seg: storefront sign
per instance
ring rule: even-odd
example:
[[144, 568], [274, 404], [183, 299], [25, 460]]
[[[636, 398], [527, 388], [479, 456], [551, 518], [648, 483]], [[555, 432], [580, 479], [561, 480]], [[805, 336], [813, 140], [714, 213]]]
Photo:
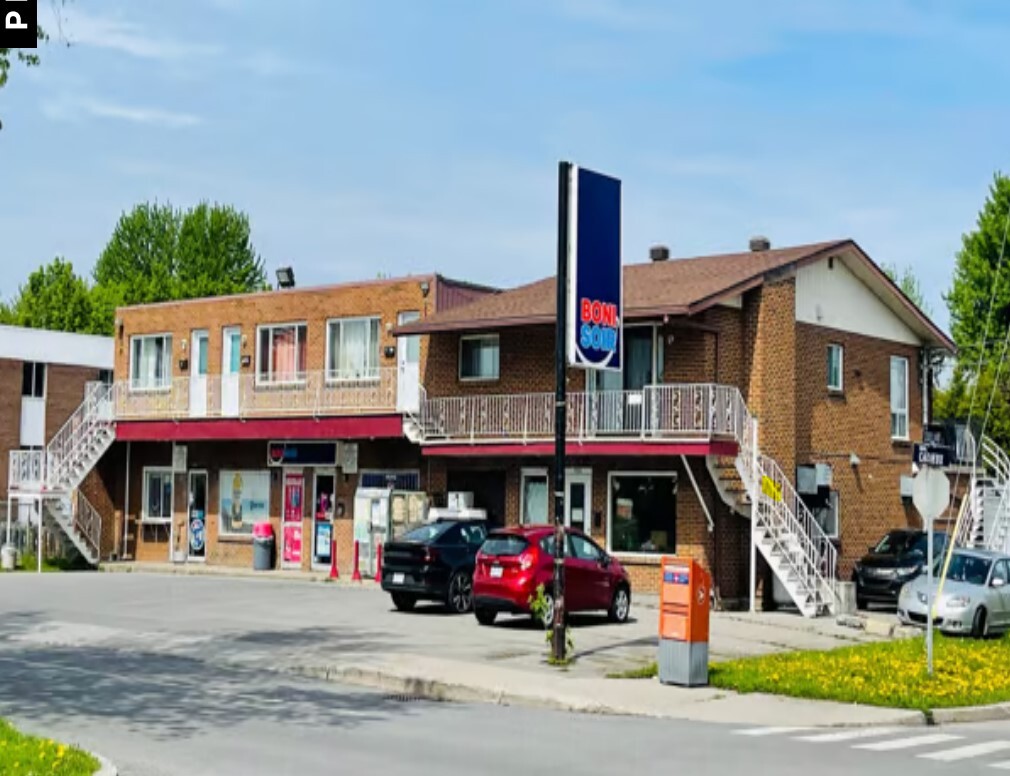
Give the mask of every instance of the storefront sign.
[[315, 558], [317, 563], [329, 563], [331, 559], [332, 524], [328, 522], [320, 521], [315, 522]]
[[939, 445], [923, 443], [916, 443], [913, 449], [913, 459], [914, 463], [920, 466], [930, 466], [940, 468], [950, 467], [953, 456], [953, 451], [948, 447]]
[[175, 472], [179, 473], [183, 473], [187, 471], [188, 459], [188, 447], [185, 445], [173, 444], [172, 455], [172, 467]]
[[283, 563], [287, 565], [300, 566], [302, 558], [302, 527], [301, 522], [297, 523], [285, 522], [283, 526]]
[[337, 462], [337, 444], [333, 442], [294, 442], [283, 441], [268, 443], [268, 466], [335, 466]]
[[221, 470], [219, 478], [220, 500], [220, 530], [221, 534], [242, 535], [251, 535], [254, 523], [269, 520], [270, 500], [270, 472], [261, 470], [245, 471]]
[[304, 476], [298, 473], [288, 472], [284, 477], [283, 526], [282, 532], [283, 552], [282, 558], [285, 564], [300, 565], [302, 558], [302, 521], [304, 514]]
[[569, 194], [567, 359], [570, 365], [592, 369], [618, 371], [622, 369], [623, 323], [623, 285], [621, 259], [621, 184], [619, 180], [572, 165]]
[[354, 442], [346, 442], [341, 445], [341, 469], [344, 474], [354, 474], [358, 472], [358, 445]]
[[206, 542], [206, 535], [205, 514], [203, 510], [195, 510], [191, 510], [189, 524], [189, 534], [190, 554], [194, 556], [203, 556]]

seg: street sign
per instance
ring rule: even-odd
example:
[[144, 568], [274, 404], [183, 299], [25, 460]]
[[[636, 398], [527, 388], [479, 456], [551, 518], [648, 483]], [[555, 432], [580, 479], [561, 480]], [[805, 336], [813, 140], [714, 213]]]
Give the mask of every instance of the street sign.
[[938, 518], [949, 505], [950, 497], [950, 483], [948, 477], [940, 469], [927, 465], [922, 468], [914, 478], [913, 487], [913, 503], [925, 522], [925, 529], [931, 533], [930, 524]]
[[948, 447], [940, 445], [925, 443], [916, 443], [913, 448], [913, 462], [920, 466], [929, 466], [943, 468], [947, 467], [951, 464], [953, 457], [953, 451]]
[[567, 234], [567, 361], [569, 365], [588, 369], [621, 371], [623, 344], [623, 281], [621, 261], [621, 181], [571, 164], [569, 171]]

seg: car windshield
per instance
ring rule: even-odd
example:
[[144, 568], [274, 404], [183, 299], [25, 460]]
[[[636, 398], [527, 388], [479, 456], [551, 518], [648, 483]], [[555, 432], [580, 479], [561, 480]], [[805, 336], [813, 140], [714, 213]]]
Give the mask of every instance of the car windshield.
[[513, 557], [522, 553], [528, 545], [527, 541], [524, 537], [512, 534], [491, 534], [484, 543], [481, 548], [481, 552], [486, 556], [499, 557]]
[[402, 539], [405, 541], [415, 542], [425, 544], [434, 542], [455, 524], [451, 522], [437, 522], [416, 528], [403, 535]]
[[[925, 558], [928, 550], [928, 535], [924, 533], [915, 537], [908, 549], [910, 552], [920, 552]], [[941, 533], [934, 533], [934, 557], [938, 556], [941, 552], [945, 545], [946, 535]]]
[[990, 560], [956, 552], [952, 557], [946, 579], [957, 582], [962, 582], [973, 585], [985, 585], [991, 565]]
[[899, 555], [904, 553], [908, 549], [910, 544], [915, 538], [915, 534], [911, 534], [903, 531], [895, 531], [886, 535], [874, 549], [874, 554], [891, 555]]

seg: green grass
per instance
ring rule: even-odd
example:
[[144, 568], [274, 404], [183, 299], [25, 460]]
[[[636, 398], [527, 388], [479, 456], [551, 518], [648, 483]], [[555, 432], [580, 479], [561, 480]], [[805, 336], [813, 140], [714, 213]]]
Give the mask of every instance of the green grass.
[[[90, 570], [90, 565], [79, 555], [70, 560], [63, 558], [43, 559], [42, 573], [51, 573]], [[25, 572], [36, 572], [38, 568], [37, 555], [33, 554], [25, 554], [21, 556], [19, 565], [16, 571]]]
[[[986, 705], [1010, 701], [1010, 638], [981, 641], [962, 638], [947, 638], [938, 634], [935, 641], [933, 677], [926, 673], [924, 638], [919, 638], [861, 645], [834, 650], [783, 653], [713, 664], [710, 670], [710, 684], [715, 687], [745, 693], [768, 693], [795, 697], [928, 711], [933, 709]], [[650, 678], [657, 675], [655, 664], [610, 676], [612, 678]]]
[[8, 723], [0, 718], [0, 773], [6, 776], [92, 776], [100, 767], [96, 759], [90, 755], [78, 749], [45, 739], [22, 735]]
[[644, 666], [623, 671], [606, 674], [608, 679], [649, 679], [657, 677], [658, 673], [658, 665], [654, 662]]

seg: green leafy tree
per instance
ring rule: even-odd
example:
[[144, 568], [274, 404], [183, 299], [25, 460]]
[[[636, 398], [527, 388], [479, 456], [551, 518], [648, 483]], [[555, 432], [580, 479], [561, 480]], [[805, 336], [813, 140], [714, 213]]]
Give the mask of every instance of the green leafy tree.
[[926, 300], [919, 280], [911, 266], [906, 266], [899, 271], [894, 264], [884, 264], [881, 268], [885, 273], [918, 308], [928, 316], [932, 316], [931, 306]]
[[111, 331], [116, 306], [251, 292], [266, 287], [265, 265], [252, 244], [248, 216], [229, 206], [203, 203], [185, 212], [174, 208], [169, 204], [145, 203], [122, 215], [108, 244], [97, 261], [94, 271], [95, 291], [95, 313]]
[[1010, 329], [1010, 244], [1007, 233], [1010, 216], [1010, 178], [997, 172], [990, 187], [989, 194], [978, 216], [975, 229], [962, 236], [962, 246], [957, 255], [951, 290], [945, 298], [951, 317], [952, 336], [958, 348], [950, 389], [937, 396], [935, 410], [937, 418], [985, 418], [992, 402], [985, 432], [1005, 448], [1010, 446], [1010, 364], [1005, 363], [1007, 353], [1004, 343]]
[[[19, 62], [29, 67], [34, 67], [41, 64], [41, 58], [35, 49], [22, 49], [0, 48], [0, 88], [4, 87], [7, 83], [14, 64]], [[36, 25], [36, 38], [39, 43], [48, 42], [50, 38], [46, 30], [40, 25]], [[60, 18], [60, 10], [67, 0], [50, 0], [58, 21]]]
[[72, 263], [58, 257], [48, 264], [32, 272], [26, 284], [22, 286], [12, 302], [0, 308], [0, 320], [10, 325], [73, 332], [98, 333], [99, 329], [93, 315], [91, 290], [86, 282], [74, 272]]

